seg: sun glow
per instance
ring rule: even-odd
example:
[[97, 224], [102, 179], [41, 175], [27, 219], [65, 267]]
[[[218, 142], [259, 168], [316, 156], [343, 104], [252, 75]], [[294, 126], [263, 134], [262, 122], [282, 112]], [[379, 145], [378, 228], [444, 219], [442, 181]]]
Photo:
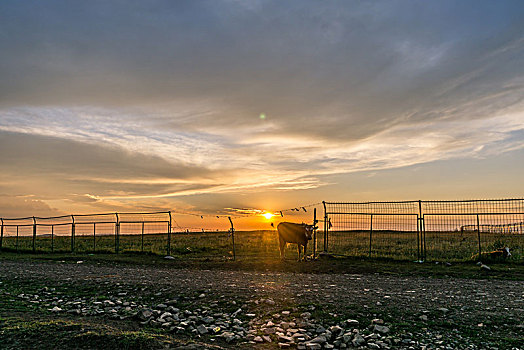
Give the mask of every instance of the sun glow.
[[261, 215], [264, 216], [267, 220], [271, 219], [274, 215], [275, 214], [267, 213], [267, 212]]

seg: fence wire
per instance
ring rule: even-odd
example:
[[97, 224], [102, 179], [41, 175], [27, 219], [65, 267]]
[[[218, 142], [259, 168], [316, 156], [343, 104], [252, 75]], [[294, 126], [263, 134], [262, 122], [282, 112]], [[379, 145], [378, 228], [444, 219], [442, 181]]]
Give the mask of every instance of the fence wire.
[[10, 251], [54, 252], [97, 253], [118, 253], [135, 252], [152, 253], [166, 255], [182, 255], [186, 257], [216, 257], [227, 258], [234, 257], [234, 251], [232, 243], [233, 237], [231, 230], [226, 229], [216, 230], [179, 227], [173, 219], [171, 212], [155, 212], [153, 213], [111, 213], [87, 215], [72, 215], [52, 217], [34, 217], [11, 219], [2, 219], [0, 242], [0, 249]]
[[500, 200], [432, 201], [380, 202], [348, 203], [325, 203], [324, 251], [333, 253], [354, 256], [386, 257], [400, 259], [448, 260], [452, 261], [477, 260], [490, 258], [489, 253], [500, 248], [509, 247], [512, 255], [510, 259], [516, 261], [524, 261], [524, 199], [504, 199]]
[[[237, 216], [233, 219], [238, 230], [233, 229], [233, 221], [229, 221], [227, 216], [184, 214], [178, 213], [176, 220], [170, 212], [140, 213], [112, 213], [89, 215], [69, 215], [45, 218], [33, 217], [1, 220], [0, 249], [11, 251], [99, 253], [139, 252], [194, 258], [216, 257], [229, 260], [236, 256], [277, 258], [280, 254], [277, 229], [278, 223], [286, 221], [312, 224], [316, 217], [319, 228], [308, 245], [308, 254], [317, 254], [321, 251], [337, 254], [360, 257], [381, 257], [405, 260], [461, 261], [478, 259], [487, 253], [503, 247], [510, 248], [512, 261], [524, 261], [524, 199], [500, 200], [370, 202], [346, 203], [335, 203], [327, 202], [276, 212], [272, 218], [267, 219], [267, 229], [259, 230], [261, 221], [253, 221], [253, 215]], [[297, 256], [296, 244], [285, 247], [287, 257], [292, 258]], [[183, 215], [190, 215], [188, 222], [194, 225], [202, 220], [202, 227], [185, 227]]]

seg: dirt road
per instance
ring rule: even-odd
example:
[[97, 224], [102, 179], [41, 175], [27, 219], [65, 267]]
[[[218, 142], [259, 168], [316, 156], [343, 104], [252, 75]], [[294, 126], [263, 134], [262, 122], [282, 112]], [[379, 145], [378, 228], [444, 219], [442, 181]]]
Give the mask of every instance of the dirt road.
[[[278, 334], [279, 325], [285, 320], [299, 329], [302, 321], [304, 341], [293, 341], [292, 346], [307, 347], [307, 341], [328, 331], [326, 342], [320, 342], [320, 346], [342, 348], [355, 346], [351, 340], [343, 346], [342, 333], [356, 327], [367, 342], [360, 346], [383, 348], [503, 348], [517, 348], [524, 331], [524, 281], [470, 279], [392, 276], [377, 274], [316, 274], [164, 268], [145, 266], [110, 266], [102, 264], [17, 261], [0, 261], [0, 291], [14, 299], [12, 288], [19, 294], [41, 293], [42, 288], [64, 289], [61, 295], [62, 304], [55, 299], [38, 296], [39, 304], [48, 310], [54, 305], [66, 311], [68, 301], [77, 300], [87, 311], [77, 317], [89, 317], [89, 293], [75, 295], [74, 290], [83, 291], [89, 286], [90, 293], [106, 296], [110, 300], [130, 299], [134, 301], [134, 312], [147, 308], [155, 311], [156, 304], [173, 299], [187, 309], [196, 310], [195, 315], [204, 317], [198, 313], [209, 308], [215, 314], [222, 312], [225, 323], [229, 324], [228, 313], [241, 309], [236, 315], [243, 320], [243, 329], [233, 343], [210, 340], [206, 331], [201, 334], [191, 328], [187, 340], [192, 334], [205, 343], [214, 342], [225, 347], [276, 347], [278, 343], [287, 344]], [[373, 325], [382, 324], [381, 319], [389, 330], [381, 334]], [[6, 303], [0, 310], [0, 315], [7, 316], [10, 311]], [[337, 334], [331, 334], [330, 327], [342, 327], [342, 332], [335, 328], [340, 342], [336, 342]], [[347, 322], [348, 318], [357, 321], [352, 328]], [[275, 323], [277, 331], [265, 331]], [[257, 337], [266, 334], [270, 339]]]

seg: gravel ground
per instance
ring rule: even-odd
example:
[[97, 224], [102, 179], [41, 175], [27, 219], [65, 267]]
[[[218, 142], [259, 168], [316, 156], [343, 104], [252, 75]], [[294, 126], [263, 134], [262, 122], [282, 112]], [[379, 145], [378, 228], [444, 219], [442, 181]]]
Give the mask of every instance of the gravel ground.
[[[58, 314], [68, 312], [82, 317], [97, 314], [115, 319], [130, 320], [144, 326], [156, 326], [197, 339], [202, 342], [228, 348], [297, 348], [302, 349], [343, 348], [386, 349], [394, 348], [413, 349], [519, 349], [524, 332], [524, 282], [520, 281], [418, 277], [403, 277], [378, 274], [311, 274], [184, 269], [77, 263], [10, 261], [1, 261], [0, 266], [0, 292], [7, 281], [38, 281], [46, 286], [46, 292], [40, 290], [39, 295], [19, 293], [16, 298], [35, 302]], [[105, 290], [112, 290], [107, 300], [63, 296], [57, 297], [52, 291], [65, 285], [96, 285]], [[0, 310], [0, 315], [5, 314], [9, 310]]]

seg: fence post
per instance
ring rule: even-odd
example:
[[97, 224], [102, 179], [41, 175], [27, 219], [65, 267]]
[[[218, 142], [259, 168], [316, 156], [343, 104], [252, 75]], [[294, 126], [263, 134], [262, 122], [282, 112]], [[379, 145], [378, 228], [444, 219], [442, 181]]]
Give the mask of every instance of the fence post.
[[420, 239], [421, 231], [420, 229], [421, 223], [419, 215], [417, 215], [417, 261], [421, 261], [420, 251], [421, 243], [420, 244], [421, 240]]
[[115, 253], [118, 254], [119, 252], [119, 247], [120, 225], [118, 213], [115, 213], [116, 218], [115, 229]]
[[233, 223], [231, 217], [228, 217], [229, 220], [231, 225], [232, 245], [233, 243], [233, 260], [236, 260], [235, 242], [235, 231]]
[[477, 213], [476, 217], [477, 221], [477, 225], [478, 241], [478, 259], [480, 262], [481, 258], [481, 242], [480, 229], [479, 216]]
[[421, 225], [422, 227], [422, 238], [423, 250], [423, 254], [422, 259], [425, 261], [427, 258], [426, 239], [426, 222], [424, 219], [424, 215], [422, 215]]
[[370, 229], [369, 246], [369, 256], [371, 259], [372, 249], [372, 241], [373, 223], [373, 214], [371, 214], [370, 217]]
[[18, 254], [19, 251], [19, 227], [17, 224], [16, 229], [16, 248]]
[[328, 244], [327, 238], [328, 234], [328, 217], [326, 207], [326, 202], [324, 201], [322, 201], [324, 210], [324, 248], [324, 252], [327, 252]]
[[167, 256], [170, 256], [171, 246], [171, 219], [172, 221], [171, 211], [169, 211], [169, 215], [168, 232], [168, 237], [167, 248]]
[[141, 237], [141, 252], [145, 251], [144, 250], [144, 227], [145, 223], [143, 222], [142, 221]]
[[93, 223], [93, 253], [95, 253], [96, 249], [96, 223]]
[[35, 242], [36, 240], [37, 227], [36, 229], [36, 219], [33, 215], [33, 233], [32, 246], [32, 250], [34, 254], [36, 250]]
[[72, 220], [71, 227], [71, 253], [74, 253], [75, 249], [75, 224], [74, 215], [71, 215]]
[[[313, 258], [315, 258], [316, 254], [316, 241], [317, 243], [316, 238], [317, 230], [316, 228], [314, 229], [313, 246]], [[318, 221], [317, 220], [317, 210], [318, 209], [314, 208], [314, 213], [313, 228], [314, 226], [315, 228]]]
[[423, 201], [419, 200], [419, 207], [420, 227], [420, 235], [421, 235], [420, 239], [421, 248], [420, 246], [421, 252], [421, 256], [422, 260], [426, 261], [426, 244], [425, 225], [424, 214], [422, 210], [422, 202]]
[[2, 250], [3, 244], [4, 227], [3, 218], [0, 218], [1, 222], [0, 240], [0, 251]]
[[427, 258], [426, 239], [425, 222], [425, 218], [423, 214], [421, 222], [422, 227], [423, 241], [423, 260], [425, 261]]
[[51, 228], [52, 228], [51, 233], [51, 252], [54, 252], [54, 225], [52, 225]]

